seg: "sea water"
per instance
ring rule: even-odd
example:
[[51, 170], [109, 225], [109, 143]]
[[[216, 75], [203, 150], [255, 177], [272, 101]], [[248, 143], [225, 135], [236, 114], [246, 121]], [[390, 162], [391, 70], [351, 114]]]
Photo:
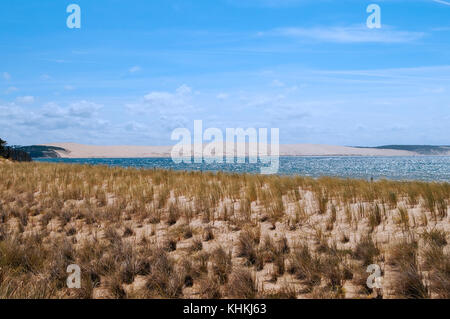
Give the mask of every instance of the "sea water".
[[[369, 179], [415, 180], [428, 181], [441, 181], [450, 182], [450, 156], [425, 156], [403, 157], [370, 157], [335, 156], [331, 157], [280, 157], [279, 175], [295, 175], [315, 177], [327, 176], [348, 178]], [[252, 164], [254, 163], [231, 164], [225, 163], [175, 164], [171, 158], [100, 158], [60, 159], [34, 159], [38, 161], [56, 163], [69, 163], [144, 168], [158, 168], [174, 170], [219, 171], [234, 173], [259, 173], [263, 163]]]

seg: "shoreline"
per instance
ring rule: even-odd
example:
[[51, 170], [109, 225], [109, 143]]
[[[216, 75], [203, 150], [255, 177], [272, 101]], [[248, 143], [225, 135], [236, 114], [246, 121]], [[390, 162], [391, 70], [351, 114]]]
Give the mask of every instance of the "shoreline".
[[[287, 177], [301, 177], [318, 179], [321, 178], [332, 178], [368, 181], [372, 179], [376, 181], [384, 180], [402, 182], [450, 183], [450, 174], [444, 175], [430, 172], [426, 170], [422, 171], [400, 171], [393, 167], [389, 170], [382, 164], [386, 161], [389, 162], [393, 161], [396, 162], [402, 160], [411, 165], [411, 159], [407, 157], [348, 157], [347, 159], [342, 157], [300, 157], [297, 162], [294, 157], [280, 157], [280, 169], [272, 176]], [[170, 158], [80, 158], [78, 159], [66, 158], [41, 159], [35, 159], [36, 163], [64, 164], [96, 166], [103, 166], [140, 169], [145, 170], [152, 170], [157, 169], [165, 171], [178, 172], [182, 171], [191, 172], [220, 173], [227, 174], [269, 176], [260, 173], [260, 169], [264, 163], [252, 164], [247, 163], [243, 164], [229, 164], [225, 163], [219, 164], [197, 164], [193, 163], [189, 164], [173, 164]], [[348, 161], [353, 162], [361, 161], [363, 166], [368, 162], [376, 166], [371, 166], [369, 171], [354, 168], [350, 173], [345, 170], [343, 165]], [[415, 165], [419, 165], [422, 160], [418, 159]], [[442, 166], [442, 162], [448, 163], [444, 160], [439, 160]], [[383, 170], [377, 168], [377, 166], [383, 168]], [[336, 169], [339, 165], [340, 169]]]
[[[349, 158], [353, 157], [358, 158], [411, 158], [423, 157], [425, 158], [442, 157], [450, 157], [450, 154], [441, 155], [437, 154], [429, 155], [422, 154], [406, 155], [342, 155], [336, 154], [338, 155], [280, 155], [279, 158], [331, 158]], [[34, 157], [33, 160], [60, 159], [78, 160], [87, 159], [171, 159], [171, 156], [160, 156], [138, 157], [111, 157], [95, 156], [90, 157], [59, 157], [55, 158], [45, 157]], [[210, 157], [203, 157], [206, 158], [212, 158]], [[249, 158], [247, 155], [245, 158]]]
[[[87, 145], [72, 143], [49, 143], [39, 145], [42, 146], [59, 147], [67, 151], [55, 150], [60, 158], [170, 158], [173, 146], [141, 146], [121, 145], [109, 146]], [[419, 156], [424, 155], [417, 152], [393, 149], [368, 148], [314, 144], [280, 144], [278, 155], [281, 157], [322, 157], [355, 156], [362, 156], [387, 157], [392, 156], [396, 157], [401, 156]], [[237, 146], [235, 143], [232, 150], [228, 150], [224, 146], [224, 156], [229, 155], [236, 155]], [[248, 144], [245, 145], [245, 155], [248, 156]], [[450, 155], [449, 151], [437, 155]], [[198, 154], [190, 152], [193, 156]], [[269, 157], [272, 152], [268, 151]], [[203, 147], [209, 144], [204, 143]], [[428, 155], [433, 157], [434, 154]]]

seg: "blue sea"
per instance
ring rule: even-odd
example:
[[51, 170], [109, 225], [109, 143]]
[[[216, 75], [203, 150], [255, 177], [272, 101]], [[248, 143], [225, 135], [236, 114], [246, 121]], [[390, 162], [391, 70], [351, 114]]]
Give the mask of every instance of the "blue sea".
[[[315, 177], [328, 176], [348, 178], [367, 179], [415, 180], [428, 181], [441, 181], [450, 182], [450, 156], [427, 156], [405, 157], [350, 157], [280, 157], [279, 175], [295, 175]], [[205, 163], [195, 164], [175, 164], [171, 158], [85, 158], [83, 159], [35, 159], [35, 161], [58, 163], [69, 163], [144, 168], [158, 168], [175, 170], [220, 171], [235, 173], [260, 173], [260, 168], [268, 165], [263, 163], [253, 164], [247, 163], [237, 164], [218, 163], [210, 164]]]

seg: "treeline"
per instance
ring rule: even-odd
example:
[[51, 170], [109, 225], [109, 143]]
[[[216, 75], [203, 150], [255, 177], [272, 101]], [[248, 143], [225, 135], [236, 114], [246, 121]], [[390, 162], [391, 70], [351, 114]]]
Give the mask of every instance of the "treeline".
[[30, 146], [20, 146], [14, 147], [14, 149], [23, 151], [29, 154], [33, 158], [59, 158], [60, 156], [57, 151], [66, 152], [68, 152], [63, 148], [51, 146], [37, 145], [32, 145]]
[[32, 161], [30, 154], [24, 151], [16, 149], [6, 146], [7, 142], [0, 138], [0, 157], [16, 161], [25, 161], [27, 162]]

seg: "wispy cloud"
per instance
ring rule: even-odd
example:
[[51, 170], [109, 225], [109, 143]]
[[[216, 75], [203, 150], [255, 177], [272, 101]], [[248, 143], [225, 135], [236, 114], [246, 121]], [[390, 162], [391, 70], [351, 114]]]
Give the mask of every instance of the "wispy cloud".
[[450, 6], [450, 2], [445, 1], [441, 0], [432, 0], [435, 2], [446, 5]]
[[131, 73], [135, 73], [141, 71], [141, 67], [139, 66], [134, 66], [130, 68], [129, 71]]
[[261, 32], [257, 35], [264, 36], [278, 36], [302, 39], [307, 39], [324, 42], [345, 43], [396, 43], [411, 42], [419, 39], [427, 35], [423, 32], [415, 32], [394, 30], [393, 28], [384, 25], [382, 29], [369, 29], [365, 26], [359, 24], [358, 26], [342, 27], [325, 27], [303, 28], [299, 27], [279, 28], [266, 32]]
[[3, 72], [3, 78], [8, 81], [9, 80], [11, 79], [11, 75], [7, 72]]
[[271, 84], [272, 87], [283, 87], [286, 85], [283, 82], [277, 79], [276, 79], [272, 81]]
[[[83, 100], [74, 102], [66, 107], [62, 107], [55, 103], [48, 103], [42, 107], [32, 109], [12, 103], [5, 105], [0, 105], [0, 113], [6, 115], [0, 119], [0, 125], [6, 133], [8, 131], [13, 134], [23, 131], [22, 127], [26, 127], [26, 132], [36, 136], [43, 136], [46, 138], [50, 138], [55, 135], [52, 131], [57, 130], [65, 135], [69, 134], [86, 134], [86, 129], [93, 130], [97, 130], [97, 135], [104, 129], [107, 122], [99, 117], [99, 110], [103, 107], [101, 105]], [[76, 128], [81, 130], [74, 133], [74, 131], [68, 132], [68, 130]]]
[[155, 112], [159, 112], [162, 114], [172, 114], [180, 113], [187, 110], [189, 107], [189, 101], [191, 97], [192, 89], [184, 84], [176, 89], [174, 93], [170, 92], [162, 91], [153, 91], [145, 95], [142, 100], [136, 103], [131, 103], [126, 105], [127, 110], [132, 113], [139, 114], [146, 114]]
[[229, 94], [225, 93], [220, 93], [216, 95], [216, 98], [220, 100], [225, 100], [229, 98]]
[[310, 0], [228, 0], [227, 2], [231, 4], [236, 6], [257, 7], [286, 7], [295, 6], [303, 4], [310, 2], [313, 2]]
[[76, 102], [72, 103], [71, 103], [66, 113], [70, 116], [81, 118], [91, 118], [98, 114], [98, 112], [103, 106], [103, 105], [91, 102], [84, 100]]
[[9, 87], [5, 90], [5, 94], [8, 94], [18, 91], [18, 88], [13, 86], [10, 87]]
[[34, 103], [35, 99], [33, 96], [24, 96], [20, 97], [17, 97], [16, 101], [20, 104], [29, 104]]

